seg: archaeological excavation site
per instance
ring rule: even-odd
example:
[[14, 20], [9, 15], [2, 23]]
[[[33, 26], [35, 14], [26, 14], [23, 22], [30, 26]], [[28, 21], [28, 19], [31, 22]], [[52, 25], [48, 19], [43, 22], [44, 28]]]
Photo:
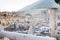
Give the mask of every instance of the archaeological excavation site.
[[0, 40], [60, 40], [60, 4], [59, 6], [60, 2], [58, 2], [59, 0], [58, 1], [54, 0], [41, 0], [43, 1], [39, 0], [19, 0], [18, 1], [16, 0], [11, 1], [13, 0], [5, 0], [7, 1], [2, 0], [4, 1], [0, 0], [1, 1], [0, 4], [1, 5], [0, 8]]

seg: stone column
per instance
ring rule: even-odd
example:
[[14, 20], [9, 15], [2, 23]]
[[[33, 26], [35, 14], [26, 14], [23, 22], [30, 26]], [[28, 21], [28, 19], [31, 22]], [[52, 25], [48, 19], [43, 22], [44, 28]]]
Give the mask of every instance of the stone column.
[[49, 10], [49, 20], [51, 31], [50, 29], [51, 35], [52, 37], [56, 37], [56, 32], [57, 34], [56, 29], [57, 31], [56, 22], [56, 16], [57, 8], [52, 8], [50, 9]]

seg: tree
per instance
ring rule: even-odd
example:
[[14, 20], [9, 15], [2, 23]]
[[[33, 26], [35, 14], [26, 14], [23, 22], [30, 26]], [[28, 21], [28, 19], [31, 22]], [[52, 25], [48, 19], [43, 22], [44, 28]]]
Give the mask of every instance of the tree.
[[56, 0], [54, 1], [58, 4], [60, 4], [60, 0]]

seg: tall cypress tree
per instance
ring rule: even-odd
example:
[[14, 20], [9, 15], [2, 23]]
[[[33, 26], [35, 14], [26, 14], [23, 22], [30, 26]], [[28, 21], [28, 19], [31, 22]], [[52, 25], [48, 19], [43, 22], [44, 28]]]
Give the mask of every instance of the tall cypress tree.
[[60, 0], [56, 0], [54, 1], [58, 4], [60, 4]]

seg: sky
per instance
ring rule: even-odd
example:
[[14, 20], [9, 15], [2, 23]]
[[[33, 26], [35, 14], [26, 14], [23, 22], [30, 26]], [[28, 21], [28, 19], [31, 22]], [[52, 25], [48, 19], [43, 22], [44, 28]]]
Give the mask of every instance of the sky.
[[39, 0], [0, 0], [0, 11], [18, 11], [18, 10], [23, 8], [34, 3], [38, 1]]

